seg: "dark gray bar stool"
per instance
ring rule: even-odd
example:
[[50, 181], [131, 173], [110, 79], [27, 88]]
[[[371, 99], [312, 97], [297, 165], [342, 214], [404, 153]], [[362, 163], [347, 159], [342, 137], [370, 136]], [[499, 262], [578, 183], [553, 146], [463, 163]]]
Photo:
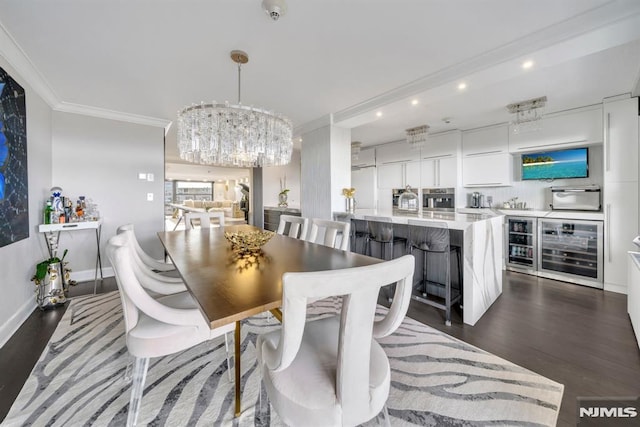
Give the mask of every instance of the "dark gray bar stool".
[[[451, 326], [451, 306], [461, 300], [462, 279], [461, 252], [460, 247], [450, 245], [450, 232], [446, 223], [442, 222], [413, 220], [409, 220], [409, 235], [408, 244], [410, 253], [417, 249], [423, 253], [423, 277], [417, 284], [418, 292], [412, 293], [412, 299], [432, 306], [445, 311], [445, 322], [447, 326]], [[428, 258], [430, 254], [441, 254], [444, 259], [444, 280], [432, 281], [428, 280]], [[451, 281], [451, 272], [450, 255], [453, 251], [457, 258], [457, 274], [459, 289], [452, 288]], [[433, 298], [438, 296], [438, 300]]]
[[368, 233], [365, 242], [365, 254], [372, 257], [371, 242], [378, 242], [381, 246], [381, 254], [379, 258], [386, 260], [390, 260], [393, 259], [394, 244], [401, 242], [406, 245], [407, 239], [400, 237], [394, 237], [393, 226], [390, 217], [368, 216], [363, 217], [367, 221]]
[[[394, 258], [394, 247], [396, 243], [402, 243], [406, 245], [408, 239], [394, 236], [393, 224], [390, 217], [364, 216], [367, 223], [368, 233], [365, 239], [365, 255], [372, 256], [371, 242], [376, 242], [380, 244], [380, 258], [386, 260], [390, 260]], [[389, 302], [393, 302], [393, 296], [395, 293], [395, 285], [391, 285], [382, 288], [386, 298]]]

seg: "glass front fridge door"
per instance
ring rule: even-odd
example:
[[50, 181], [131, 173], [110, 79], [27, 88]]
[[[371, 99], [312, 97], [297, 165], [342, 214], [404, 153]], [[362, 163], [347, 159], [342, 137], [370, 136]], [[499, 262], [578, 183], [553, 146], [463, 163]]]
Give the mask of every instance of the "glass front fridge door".
[[507, 245], [506, 249], [507, 253], [508, 266], [517, 270], [536, 270], [536, 219], [524, 217], [508, 217], [507, 224]]

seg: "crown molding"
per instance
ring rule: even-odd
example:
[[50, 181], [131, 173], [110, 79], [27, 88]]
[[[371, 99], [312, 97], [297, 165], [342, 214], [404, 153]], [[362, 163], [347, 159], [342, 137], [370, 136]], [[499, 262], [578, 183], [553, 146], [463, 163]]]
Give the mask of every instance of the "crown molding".
[[171, 126], [173, 121], [122, 112], [84, 105], [71, 103], [62, 101], [45, 78], [39, 71], [21, 47], [6, 29], [0, 21], [0, 54], [15, 70], [19, 75], [21, 80], [25, 82], [55, 111], [65, 112], [132, 123], [164, 128], [166, 134]]
[[164, 128], [166, 133], [173, 122], [169, 120], [122, 112], [96, 107], [72, 103], [61, 102], [53, 108], [56, 111], [83, 115], [100, 118], [126, 122], [156, 127], [160, 127]]
[[305, 134], [320, 128], [333, 124], [333, 118], [331, 114], [327, 114], [298, 126], [293, 129], [293, 137], [295, 138], [300, 137]]
[[589, 10], [581, 14], [551, 25], [541, 30], [524, 36], [503, 45], [460, 62], [403, 85], [333, 114], [334, 122], [338, 124], [355, 119], [359, 116], [394, 102], [400, 101], [414, 95], [460, 79], [469, 75], [489, 68], [497, 64], [518, 58], [522, 56], [574, 38], [579, 37], [610, 25], [617, 24], [624, 25], [625, 21], [640, 14], [640, 1], [614, 1]]
[[59, 98], [48, 82], [38, 70], [30, 59], [0, 21], [0, 54], [15, 70], [19, 74], [19, 78], [23, 80], [52, 108], [59, 103]]

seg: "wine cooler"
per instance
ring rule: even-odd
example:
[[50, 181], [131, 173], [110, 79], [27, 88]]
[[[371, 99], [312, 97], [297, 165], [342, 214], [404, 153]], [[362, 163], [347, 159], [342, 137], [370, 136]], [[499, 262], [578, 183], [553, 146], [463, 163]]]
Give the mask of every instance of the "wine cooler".
[[539, 234], [538, 249], [538, 275], [554, 279], [562, 280], [599, 288], [603, 288], [603, 221], [587, 221], [560, 219], [538, 219]]
[[506, 261], [506, 269], [535, 274], [537, 269], [537, 253], [536, 249], [537, 227], [537, 219], [532, 217], [513, 217], [509, 216], [506, 222], [506, 236], [507, 236], [505, 248]]

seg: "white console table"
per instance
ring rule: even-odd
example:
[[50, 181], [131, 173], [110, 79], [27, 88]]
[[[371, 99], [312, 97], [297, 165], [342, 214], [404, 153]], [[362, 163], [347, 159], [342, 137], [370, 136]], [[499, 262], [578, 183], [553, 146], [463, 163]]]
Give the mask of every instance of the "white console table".
[[52, 245], [54, 242], [57, 246], [61, 232], [66, 231], [95, 230], [97, 250], [94, 280], [94, 295], [96, 292], [97, 286], [98, 270], [102, 281], [103, 277], [103, 273], [102, 269], [100, 248], [101, 228], [102, 223], [101, 219], [96, 221], [72, 222], [68, 223], [50, 224], [40, 224], [38, 231], [43, 234], [46, 242], [50, 258], [53, 257], [53, 250]]

